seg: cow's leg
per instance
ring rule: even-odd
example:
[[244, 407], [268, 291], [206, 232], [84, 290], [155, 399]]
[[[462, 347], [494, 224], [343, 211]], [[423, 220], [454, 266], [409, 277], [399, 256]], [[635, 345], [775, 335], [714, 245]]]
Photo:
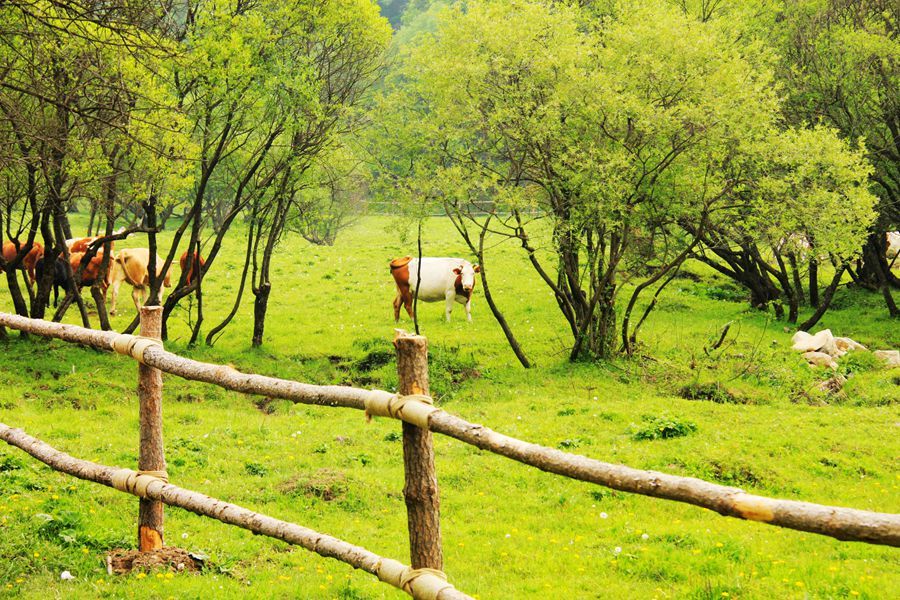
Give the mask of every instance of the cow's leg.
[[413, 299], [411, 291], [408, 285], [398, 286], [398, 295], [395, 301], [395, 305], [396, 309], [395, 314], [395, 320], [399, 322], [399, 307], [401, 302], [410, 318], [414, 320], [413, 307]]
[[393, 308], [394, 312], [395, 322], [399, 322], [400, 308], [403, 303], [401, 294], [398, 291], [398, 293], [393, 301]]
[[110, 315], [116, 315], [116, 306], [119, 289], [121, 284], [121, 280], [114, 279], [110, 286], [111, 290]]
[[132, 296], [137, 312], [140, 313], [140, 309], [142, 305], [143, 295], [143, 287], [133, 286]]
[[464, 306], [466, 311], [467, 319], [468, 322], [472, 322], [471, 311], [471, 298], [469, 298], [466, 302]]
[[447, 322], [451, 322], [451, 314], [452, 308], [456, 298], [455, 289], [450, 289], [446, 294], [446, 300], [445, 313]]
[[406, 311], [411, 319], [415, 319], [415, 316], [413, 308], [413, 298], [411, 293], [407, 293], [407, 294], [404, 300], [404, 304]]

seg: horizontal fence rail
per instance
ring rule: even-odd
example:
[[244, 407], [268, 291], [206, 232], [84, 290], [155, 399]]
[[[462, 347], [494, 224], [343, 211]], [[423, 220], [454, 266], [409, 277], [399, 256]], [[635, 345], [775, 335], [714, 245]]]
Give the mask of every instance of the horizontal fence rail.
[[14, 429], [0, 422], [0, 438], [54, 469], [72, 476], [176, 507], [260, 534], [300, 546], [321, 556], [335, 559], [376, 576], [380, 580], [406, 592], [415, 598], [432, 598], [436, 600], [473, 600], [429, 569], [416, 570], [395, 560], [382, 557], [364, 548], [296, 524], [276, 519], [200, 493], [179, 487], [152, 476], [141, 476], [135, 471], [107, 466], [73, 457], [58, 450], [19, 429]]
[[166, 372], [189, 379], [207, 382], [231, 390], [286, 399], [300, 403], [361, 409], [371, 414], [396, 418], [548, 472], [622, 491], [686, 503], [708, 509], [723, 515], [832, 537], [844, 541], [856, 541], [900, 547], [900, 514], [882, 513], [789, 500], [775, 499], [746, 493], [741, 489], [712, 483], [703, 480], [612, 464], [509, 437], [481, 425], [472, 423], [409, 396], [400, 397], [387, 392], [339, 386], [317, 386], [239, 372], [231, 367], [194, 361], [163, 350], [159, 345], [128, 341], [131, 336], [30, 319], [0, 312], [0, 326], [106, 349], [113, 349]]

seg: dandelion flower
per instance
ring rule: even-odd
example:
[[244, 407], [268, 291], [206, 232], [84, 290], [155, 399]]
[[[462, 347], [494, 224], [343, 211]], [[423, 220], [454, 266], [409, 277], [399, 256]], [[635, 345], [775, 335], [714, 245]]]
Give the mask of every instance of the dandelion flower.
[[622, 552], [622, 548], [617, 546], [617, 547], [614, 548], [614, 552], [615, 554], [619, 554]]
[[649, 534], [645, 533], [644, 532], [641, 536], [642, 539], [644, 540], [648, 540], [649, 538]]
[[600, 516], [601, 519], [606, 519], [608, 518], [608, 514], [605, 512], [601, 512], [599, 516]]

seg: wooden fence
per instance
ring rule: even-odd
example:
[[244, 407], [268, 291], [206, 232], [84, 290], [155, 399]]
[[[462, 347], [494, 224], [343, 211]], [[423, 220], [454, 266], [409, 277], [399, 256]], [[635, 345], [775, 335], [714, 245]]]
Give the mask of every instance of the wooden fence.
[[[764, 497], [702, 480], [611, 464], [512, 438], [455, 416], [433, 405], [429, 393], [426, 339], [400, 332], [395, 340], [399, 379], [398, 394], [340, 386], [320, 386], [240, 372], [228, 366], [198, 362], [166, 351], [158, 339], [160, 308], [143, 308], [141, 316], [142, 336], [119, 334], [0, 313], [0, 339], [6, 335], [4, 327], [129, 355], [139, 362], [140, 444], [138, 471], [110, 467], [71, 457], [20, 431], [0, 423], [0, 438], [59, 471], [140, 496], [138, 542], [142, 551], [163, 546], [162, 507], [165, 503], [288, 542], [363, 570], [417, 598], [444, 600], [469, 597], [448, 583], [442, 569], [438, 487], [434, 469], [433, 431], [542, 470], [627, 492], [693, 504], [724, 515], [837, 538], [900, 547], [900, 515]], [[176, 486], [168, 482], [162, 453], [161, 372], [245, 393], [285, 399], [298, 403], [365, 410], [367, 417], [380, 416], [402, 420], [405, 478], [404, 495], [407, 506], [411, 561], [409, 566], [338, 539]]]

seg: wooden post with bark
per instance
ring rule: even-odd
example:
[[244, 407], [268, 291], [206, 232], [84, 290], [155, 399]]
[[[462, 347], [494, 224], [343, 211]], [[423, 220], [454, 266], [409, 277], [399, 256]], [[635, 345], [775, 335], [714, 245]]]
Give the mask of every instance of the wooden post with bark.
[[[139, 363], [139, 378], [138, 391], [140, 411], [140, 446], [138, 466], [139, 471], [164, 473], [166, 468], [164, 455], [162, 431], [162, 373], [159, 369]], [[138, 533], [139, 549], [143, 552], [163, 548], [163, 502], [140, 498]], [[143, 306], [140, 311], [141, 327], [141, 336], [160, 340], [162, 321], [162, 306]]]
[[[428, 568], [442, 570], [443, 566], [439, 513], [439, 493], [435, 469], [432, 432], [403, 421], [402, 428], [405, 477], [404, 496], [407, 507], [411, 562], [412, 569]], [[399, 380], [398, 391], [399, 395], [429, 394], [427, 338], [398, 330], [394, 342], [397, 355]]]

